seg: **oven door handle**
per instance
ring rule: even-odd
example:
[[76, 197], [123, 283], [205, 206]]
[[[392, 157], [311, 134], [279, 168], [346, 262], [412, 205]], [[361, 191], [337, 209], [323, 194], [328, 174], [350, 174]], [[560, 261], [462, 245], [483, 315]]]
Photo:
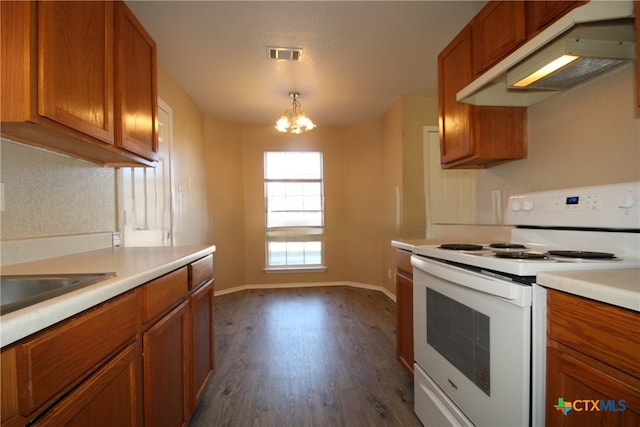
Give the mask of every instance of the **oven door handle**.
[[508, 300], [516, 300], [518, 305], [527, 304], [527, 298], [522, 285], [505, 279], [501, 279], [483, 275], [476, 272], [465, 270], [461, 268], [434, 261], [413, 255], [410, 261], [414, 267], [424, 272], [460, 286], [463, 286], [484, 293], [492, 295]]

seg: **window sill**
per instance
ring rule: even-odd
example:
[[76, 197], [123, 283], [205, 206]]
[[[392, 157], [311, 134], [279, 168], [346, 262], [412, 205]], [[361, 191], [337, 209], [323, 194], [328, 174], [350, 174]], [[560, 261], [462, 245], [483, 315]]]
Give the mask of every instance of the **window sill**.
[[329, 269], [323, 265], [316, 265], [314, 266], [294, 266], [286, 267], [288, 266], [276, 267], [265, 267], [264, 272], [269, 274], [294, 273], [318, 273], [325, 272]]

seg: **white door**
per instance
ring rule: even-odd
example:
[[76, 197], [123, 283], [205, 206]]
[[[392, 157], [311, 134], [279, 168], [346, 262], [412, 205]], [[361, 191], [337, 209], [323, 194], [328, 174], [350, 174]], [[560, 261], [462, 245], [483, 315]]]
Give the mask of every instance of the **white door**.
[[155, 168], [134, 167], [126, 168], [120, 168], [118, 174], [118, 188], [120, 208], [120, 227], [124, 246], [173, 246], [172, 189], [171, 162], [172, 128], [172, 110], [166, 103], [158, 98], [158, 161]]

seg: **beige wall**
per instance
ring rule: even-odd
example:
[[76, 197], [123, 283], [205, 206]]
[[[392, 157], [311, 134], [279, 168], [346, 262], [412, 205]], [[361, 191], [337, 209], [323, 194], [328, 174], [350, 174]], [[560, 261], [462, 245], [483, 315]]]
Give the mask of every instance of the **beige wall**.
[[424, 236], [426, 227], [425, 210], [424, 167], [423, 142], [423, 128], [428, 125], [433, 126], [438, 126], [438, 101], [435, 97], [406, 96], [401, 98], [402, 104], [402, 126], [403, 150], [402, 169], [403, 183], [404, 227], [403, 234], [409, 236]]
[[173, 112], [172, 172], [174, 191], [174, 245], [210, 243], [208, 239], [208, 217], [206, 193], [206, 165], [204, 159], [204, 116], [193, 102], [179, 86], [162, 65], [158, 65], [158, 96], [170, 106]]
[[630, 63], [577, 87], [561, 93], [528, 108], [528, 158], [508, 163], [478, 172], [478, 222], [491, 223], [491, 190], [501, 189], [504, 208], [508, 195], [524, 192], [640, 180], [640, 110], [635, 107], [635, 63]]
[[[242, 135], [245, 207], [244, 211], [245, 227], [245, 279], [248, 284], [291, 282], [320, 282], [344, 280], [345, 264], [341, 256], [343, 241], [342, 237], [346, 226], [343, 216], [344, 208], [344, 196], [342, 190], [344, 186], [344, 148], [347, 141], [342, 128], [320, 127], [312, 132], [299, 135], [281, 134], [271, 126], [244, 126]], [[263, 153], [270, 150], [314, 150], [323, 152], [325, 207], [325, 233], [323, 237], [325, 248], [325, 261], [328, 269], [325, 273], [287, 274], [267, 274], [263, 272], [265, 261], [265, 241]]]
[[425, 207], [423, 149], [423, 126], [437, 126], [437, 98], [411, 96], [398, 98], [381, 119], [382, 162], [380, 166], [382, 175], [381, 190], [381, 211], [383, 228], [381, 232], [383, 236], [381, 275], [385, 287], [395, 292], [394, 274], [396, 267], [395, 248], [390, 246], [390, 241], [395, 238], [407, 237], [412, 238], [424, 237], [426, 232], [425, 219]]
[[[207, 118], [205, 129], [208, 178], [208, 197], [211, 214], [211, 240], [218, 247], [217, 260], [223, 264], [216, 273], [216, 290], [225, 289], [248, 284], [350, 281], [386, 287], [394, 291], [393, 280], [387, 276], [391, 267], [384, 260], [390, 249], [390, 241], [395, 234], [395, 208], [389, 209], [385, 201], [395, 194], [395, 185], [385, 182], [392, 174], [402, 181], [402, 139], [389, 137], [386, 149], [383, 142], [382, 120], [375, 120], [345, 127], [320, 127], [312, 132], [296, 136], [276, 132], [272, 126], [235, 125]], [[265, 247], [263, 170], [263, 153], [268, 150], [318, 150], [323, 152], [325, 172], [326, 228], [324, 237], [327, 271], [319, 273], [264, 273]], [[402, 135], [402, 114], [390, 114], [399, 119], [390, 133]]]
[[[299, 135], [280, 134], [270, 126], [256, 126], [232, 124], [209, 118], [205, 124], [208, 201], [210, 209], [210, 240], [217, 245], [218, 269], [216, 273], [216, 288], [220, 290], [251, 284], [350, 281], [385, 287], [394, 293], [395, 256], [389, 242], [396, 236], [413, 234], [424, 236], [424, 196], [422, 174], [422, 126], [437, 123], [437, 104], [434, 98], [404, 97], [398, 99], [381, 119], [343, 127], [320, 127], [312, 132]], [[263, 175], [263, 153], [269, 150], [318, 150], [324, 153], [326, 210], [325, 250], [327, 271], [320, 273], [265, 273], [265, 241]]]
[[215, 289], [237, 287], [245, 284], [245, 256], [244, 252], [245, 242], [244, 216], [243, 161], [242, 156], [241, 125], [227, 123], [208, 117], [205, 121], [205, 142], [204, 146], [207, 186], [207, 200], [209, 211], [209, 216], [208, 220], [209, 228], [208, 240], [216, 245], [215, 264]]

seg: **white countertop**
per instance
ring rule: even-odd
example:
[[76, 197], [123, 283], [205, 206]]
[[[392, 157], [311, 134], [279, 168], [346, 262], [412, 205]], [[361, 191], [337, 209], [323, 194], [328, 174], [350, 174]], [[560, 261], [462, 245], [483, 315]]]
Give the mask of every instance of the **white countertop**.
[[1, 316], [0, 321], [0, 348], [5, 346], [109, 299], [125, 292], [216, 251], [215, 245], [160, 247], [118, 247], [18, 264], [2, 266], [2, 275], [91, 273], [116, 272], [116, 276], [89, 286]]
[[485, 225], [435, 225], [429, 237], [413, 236], [404, 236], [392, 238], [391, 246], [413, 252], [415, 247], [420, 246], [433, 245], [437, 245], [445, 243], [482, 243], [505, 242], [510, 241], [511, 226]]
[[537, 284], [550, 288], [598, 301], [640, 312], [640, 268], [597, 270], [585, 271], [543, 272], [537, 275]]

